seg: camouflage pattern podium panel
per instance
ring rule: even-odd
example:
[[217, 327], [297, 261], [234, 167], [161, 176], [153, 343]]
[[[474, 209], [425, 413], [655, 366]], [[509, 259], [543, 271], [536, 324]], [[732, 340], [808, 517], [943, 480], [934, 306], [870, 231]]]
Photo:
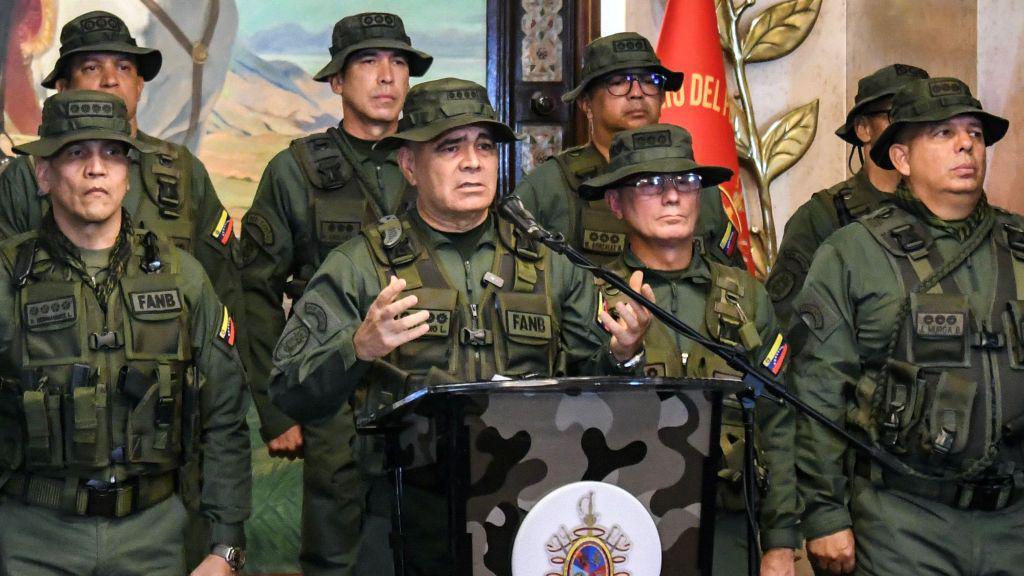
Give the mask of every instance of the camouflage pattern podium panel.
[[[407, 552], [429, 546], [446, 547], [457, 575], [511, 576], [512, 547], [524, 518], [536, 503], [556, 489], [579, 481], [598, 481], [621, 487], [642, 503], [655, 522], [661, 542], [662, 566], [679, 575], [709, 574], [714, 496], [714, 462], [718, 457], [719, 412], [721, 395], [735, 392], [738, 384], [730, 381], [683, 379], [568, 378], [564, 379], [474, 383], [428, 387], [383, 410], [360, 420], [360, 431], [386, 437], [391, 484], [399, 484], [400, 506], [393, 518], [402, 531], [392, 540]], [[412, 527], [420, 510], [430, 515], [435, 531]], [[551, 574], [562, 574], [563, 568], [552, 565]], [[574, 517], [563, 522], [571, 527]]]

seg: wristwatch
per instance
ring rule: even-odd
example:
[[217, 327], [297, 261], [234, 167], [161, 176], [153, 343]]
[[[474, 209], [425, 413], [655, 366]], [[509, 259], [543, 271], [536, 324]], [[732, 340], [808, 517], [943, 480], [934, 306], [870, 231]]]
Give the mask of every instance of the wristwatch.
[[245, 552], [243, 548], [230, 546], [221, 544], [213, 545], [211, 553], [224, 559], [229, 565], [233, 571], [238, 572], [242, 569], [245, 563]]

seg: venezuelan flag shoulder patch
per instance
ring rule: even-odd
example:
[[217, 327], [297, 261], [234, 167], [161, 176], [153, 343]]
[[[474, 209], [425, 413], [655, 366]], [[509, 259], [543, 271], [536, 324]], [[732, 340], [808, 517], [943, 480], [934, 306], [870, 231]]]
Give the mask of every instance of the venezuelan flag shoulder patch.
[[222, 317], [217, 337], [229, 346], [235, 346], [236, 330], [236, 326], [231, 316], [227, 307], [223, 305]]
[[233, 232], [233, 220], [226, 210], [222, 209], [220, 216], [211, 234], [213, 238], [223, 245], [227, 244]]
[[761, 364], [770, 371], [774, 375], [778, 375], [784, 365], [788, 352], [788, 344], [781, 333], [779, 333], [771, 346]]
[[738, 237], [738, 233], [731, 221], [727, 221], [725, 232], [719, 242], [719, 246], [724, 254], [731, 256], [737, 244]]

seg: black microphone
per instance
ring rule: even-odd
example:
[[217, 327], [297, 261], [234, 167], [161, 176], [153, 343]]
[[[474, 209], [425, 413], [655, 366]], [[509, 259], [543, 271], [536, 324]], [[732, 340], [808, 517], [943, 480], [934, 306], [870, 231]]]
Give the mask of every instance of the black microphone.
[[507, 194], [499, 201], [499, 210], [500, 214], [510, 221], [516, 228], [520, 230], [529, 238], [540, 241], [551, 237], [552, 235], [539, 224], [537, 222], [532, 214], [523, 204], [520, 198], [514, 194]]

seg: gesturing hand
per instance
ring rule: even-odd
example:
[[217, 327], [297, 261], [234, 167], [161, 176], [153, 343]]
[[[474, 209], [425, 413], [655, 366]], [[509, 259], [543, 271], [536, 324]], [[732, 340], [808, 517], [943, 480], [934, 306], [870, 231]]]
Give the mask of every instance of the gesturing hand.
[[[600, 311], [600, 319], [606, 330], [611, 334], [610, 349], [614, 357], [620, 362], [625, 362], [636, 355], [643, 346], [643, 338], [651, 323], [652, 317], [649, 311], [644, 307], [627, 302], [618, 302], [615, 307], [618, 314], [617, 320], [606, 310]], [[635, 271], [630, 277], [629, 284], [632, 289], [639, 292], [654, 303], [655, 295], [650, 285], [643, 283], [643, 272]]]
[[396, 348], [427, 333], [430, 327], [426, 322], [430, 313], [425, 309], [403, 317], [399, 316], [418, 303], [417, 296], [411, 295], [396, 301], [406, 285], [406, 281], [393, 276], [371, 305], [363, 321], [353, 336], [353, 344], [357, 358], [364, 361], [372, 361], [387, 355]]
[[852, 529], [846, 529], [839, 532], [822, 537], [807, 541], [807, 551], [813, 565], [832, 574], [853, 574], [855, 566], [855, 538]]

